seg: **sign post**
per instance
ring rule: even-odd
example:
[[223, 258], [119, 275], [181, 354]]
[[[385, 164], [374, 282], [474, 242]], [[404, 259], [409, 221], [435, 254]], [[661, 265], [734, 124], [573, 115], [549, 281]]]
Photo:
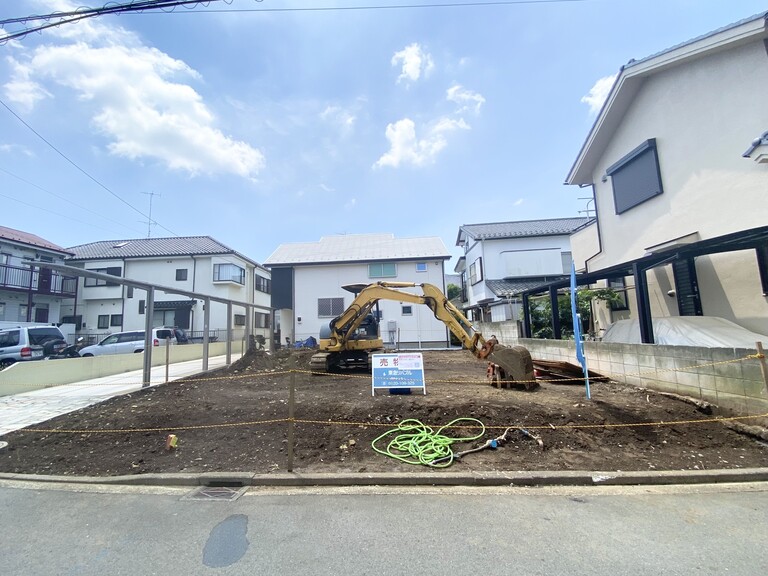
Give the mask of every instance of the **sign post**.
[[421, 353], [395, 353], [391, 354], [373, 354], [372, 359], [372, 396], [377, 389], [402, 390], [406, 389], [421, 388], [426, 396], [426, 386], [424, 378], [423, 357]]

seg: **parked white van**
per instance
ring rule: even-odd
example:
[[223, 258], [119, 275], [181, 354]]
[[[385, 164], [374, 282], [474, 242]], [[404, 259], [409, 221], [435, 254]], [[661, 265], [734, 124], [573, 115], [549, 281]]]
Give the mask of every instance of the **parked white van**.
[[[85, 357], [115, 354], [136, 353], [140, 353], [144, 351], [145, 338], [145, 330], [138, 331], [129, 331], [112, 334], [97, 344], [83, 348], [80, 352], [80, 356]], [[152, 340], [153, 346], [158, 346], [165, 345], [170, 338], [170, 344], [176, 344], [176, 340], [172, 329], [162, 328], [154, 328], [152, 331]]]

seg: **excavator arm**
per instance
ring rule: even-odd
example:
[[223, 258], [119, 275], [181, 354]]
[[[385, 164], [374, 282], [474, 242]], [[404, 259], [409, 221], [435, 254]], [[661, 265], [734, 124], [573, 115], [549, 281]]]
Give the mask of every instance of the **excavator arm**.
[[[357, 329], [379, 300], [391, 300], [424, 305], [428, 306], [437, 319], [441, 320], [466, 348], [478, 357], [486, 342], [481, 333], [475, 329], [461, 311], [452, 304], [438, 287], [430, 284], [419, 284], [407, 282], [378, 282], [367, 286], [360, 291], [347, 309], [339, 316], [330, 322], [330, 342], [326, 347], [330, 350], [336, 351], [344, 349]], [[404, 288], [421, 288], [423, 294], [416, 294], [402, 290]]]
[[[383, 342], [378, 338], [361, 338], [357, 332], [379, 300], [389, 300], [424, 305], [430, 308], [436, 318], [444, 323], [447, 327], [476, 358], [486, 359], [501, 371], [502, 377], [508, 376], [515, 380], [533, 380], [532, 360], [527, 350], [519, 346], [509, 348], [498, 346], [495, 338], [486, 340], [457, 307], [453, 305], [438, 287], [428, 283], [394, 282], [381, 281], [363, 287], [347, 309], [329, 323], [329, 333], [320, 335], [320, 350], [312, 359], [312, 368], [326, 371], [341, 366], [361, 366], [369, 363], [368, 354], [383, 348]], [[404, 290], [410, 288], [420, 288], [422, 293], [418, 294]]]

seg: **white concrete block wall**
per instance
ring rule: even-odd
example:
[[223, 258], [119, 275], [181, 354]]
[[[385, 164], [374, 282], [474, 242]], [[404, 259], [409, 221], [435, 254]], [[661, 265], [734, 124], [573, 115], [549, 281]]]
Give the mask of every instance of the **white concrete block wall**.
[[[638, 344], [621, 344], [597, 342], [585, 342], [585, 352], [589, 368], [620, 382], [660, 391], [669, 392], [708, 401], [726, 410], [745, 415], [759, 415], [768, 413], [768, 389], [764, 381], [758, 359], [743, 359], [756, 353], [756, 349], [711, 348]], [[574, 341], [519, 339], [516, 343], [527, 348], [535, 359], [576, 362]]]

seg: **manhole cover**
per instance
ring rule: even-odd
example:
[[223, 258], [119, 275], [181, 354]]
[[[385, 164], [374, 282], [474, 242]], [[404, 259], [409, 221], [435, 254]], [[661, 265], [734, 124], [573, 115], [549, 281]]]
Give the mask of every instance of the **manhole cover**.
[[216, 486], [202, 486], [197, 488], [181, 499], [186, 500], [196, 500], [219, 501], [234, 501], [247, 491], [248, 486], [238, 487]]

